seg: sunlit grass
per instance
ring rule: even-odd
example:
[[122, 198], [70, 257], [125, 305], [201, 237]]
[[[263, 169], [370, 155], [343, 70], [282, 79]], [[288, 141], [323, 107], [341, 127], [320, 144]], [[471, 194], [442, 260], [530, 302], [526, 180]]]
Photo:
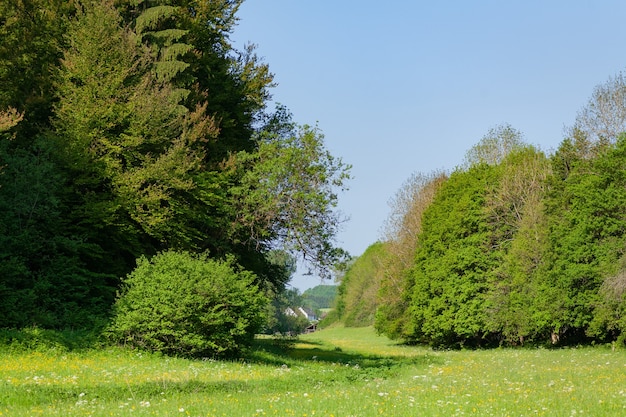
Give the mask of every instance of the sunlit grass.
[[256, 348], [241, 361], [185, 360], [121, 349], [35, 352], [7, 352], [0, 357], [0, 416], [125, 416], [129, 415], [250, 416], [378, 416], [383, 415], [458, 416], [465, 415], [488, 416], [613, 416], [626, 414], [626, 353], [602, 347], [552, 350], [540, 349], [502, 349], [478, 351], [433, 351], [427, 348], [402, 346], [376, 335], [371, 328], [351, 329], [337, 327], [301, 337], [296, 343], [261, 338]]

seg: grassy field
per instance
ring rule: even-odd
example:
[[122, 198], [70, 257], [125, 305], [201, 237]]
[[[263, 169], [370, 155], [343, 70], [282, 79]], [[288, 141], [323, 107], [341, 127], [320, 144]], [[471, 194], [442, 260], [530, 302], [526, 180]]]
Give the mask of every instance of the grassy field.
[[333, 416], [337, 417], [360, 416], [613, 416], [626, 415], [626, 352], [603, 347], [549, 350], [543, 349], [502, 349], [478, 351], [433, 351], [426, 348], [399, 346], [385, 338], [376, 336], [371, 328], [349, 329], [338, 327], [303, 336], [295, 344], [262, 338], [253, 351], [242, 361], [184, 360], [120, 349], [70, 350], [59, 347], [29, 352], [5, 349], [0, 356], [0, 416]]

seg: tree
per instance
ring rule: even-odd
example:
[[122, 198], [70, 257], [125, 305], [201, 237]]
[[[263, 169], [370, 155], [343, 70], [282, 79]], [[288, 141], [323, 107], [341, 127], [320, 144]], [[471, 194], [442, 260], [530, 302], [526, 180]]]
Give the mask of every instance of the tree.
[[380, 278], [375, 326], [378, 331], [392, 337], [399, 337], [401, 333], [402, 322], [406, 320], [406, 312], [409, 305], [406, 294], [410, 292], [409, 272], [414, 264], [415, 254], [422, 229], [422, 220], [424, 211], [429, 207], [442, 184], [446, 181], [447, 175], [442, 172], [434, 172], [430, 174], [415, 174], [410, 177], [397, 192], [390, 204], [391, 212], [384, 225], [385, 250], [388, 254], [383, 259], [382, 273]]
[[510, 152], [523, 146], [523, 139], [521, 133], [508, 124], [503, 124], [490, 129], [486, 135], [475, 145], [467, 151], [465, 158], [465, 167], [477, 164], [484, 163], [492, 165], [499, 165]]
[[55, 97], [53, 79], [64, 45], [63, 35], [66, 29], [67, 16], [72, 10], [72, 3], [59, 0], [7, 0], [0, 3], [0, 77], [0, 109], [14, 108], [24, 115], [25, 122], [20, 124], [17, 140], [22, 147], [32, 142], [35, 136], [48, 126]]
[[373, 325], [376, 312], [378, 305], [377, 296], [381, 280], [381, 276], [384, 272], [385, 259], [388, 254], [384, 243], [378, 242], [369, 246], [364, 253], [355, 260], [346, 271], [337, 290], [338, 296], [336, 303], [338, 318], [348, 327], [359, 327]]
[[59, 150], [58, 159], [70, 181], [68, 198], [81, 208], [71, 213], [84, 234], [110, 254], [112, 263], [123, 267], [113, 272], [121, 274], [136, 257], [164, 248], [188, 248], [196, 235], [186, 226], [190, 196], [196, 186], [193, 176], [200, 170], [203, 153], [195, 144], [215, 136], [217, 129], [203, 114], [204, 108], [200, 107], [191, 112], [178, 103], [178, 97], [170, 85], [156, 80], [150, 70], [149, 50], [139, 47], [136, 35], [130, 30], [120, 27], [120, 18], [112, 2], [86, 2], [68, 32], [70, 47], [65, 53], [58, 90], [59, 101], [56, 107], [56, 142]]
[[490, 246], [490, 231], [485, 209], [485, 203], [488, 187], [496, 181], [495, 167], [484, 164], [471, 166], [467, 171], [456, 170], [440, 188], [431, 204], [423, 214], [422, 229], [417, 248], [415, 265], [412, 272], [412, 283], [410, 297], [410, 322], [404, 326], [402, 336], [411, 341], [421, 341], [436, 345], [451, 346], [469, 344], [479, 344], [484, 342], [487, 313], [485, 306], [485, 297], [488, 290], [489, 274], [500, 261]]
[[232, 189], [238, 215], [236, 221], [251, 244], [260, 249], [277, 246], [289, 252], [297, 254], [323, 278], [329, 277], [332, 266], [346, 256], [344, 252], [333, 243], [343, 219], [335, 210], [338, 199], [337, 189], [344, 190], [350, 167], [334, 156], [324, 147], [323, 136], [318, 129], [307, 126], [297, 126], [290, 123], [277, 130], [275, 125], [270, 125], [257, 137], [258, 149], [254, 152], [240, 152], [234, 164], [242, 172], [240, 184]]
[[567, 129], [568, 137], [575, 138], [586, 143], [589, 150], [595, 146], [603, 146], [607, 144], [616, 142], [621, 133], [626, 132], [626, 78], [622, 72], [610, 78], [604, 83], [596, 86], [588, 103], [579, 112], [573, 125]]
[[4, 301], [0, 307], [0, 327], [19, 327], [35, 325], [50, 328], [61, 328], [74, 326], [89, 327], [103, 319], [115, 293], [109, 286], [108, 277], [90, 271], [83, 262], [83, 257], [95, 248], [71, 233], [65, 214], [67, 210], [62, 201], [63, 183], [61, 174], [52, 162], [50, 141], [38, 136], [27, 150], [15, 144], [18, 134], [24, 133], [19, 127], [24, 115], [13, 110], [0, 113], [0, 164], [3, 168], [0, 174], [0, 295]]
[[[542, 296], [535, 300], [543, 314], [543, 326], [557, 340], [569, 339], [577, 342], [585, 338], [594, 319], [596, 307], [603, 304], [600, 294], [604, 283], [612, 277], [619, 275], [619, 266], [626, 238], [624, 232], [626, 228], [624, 208], [626, 181], [624, 177], [624, 162], [626, 158], [626, 141], [621, 137], [615, 144], [611, 144], [593, 159], [581, 158], [575, 160], [565, 180], [560, 175], [552, 178], [546, 206], [550, 224], [549, 244], [550, 256], [543, 278]], [[563, 159], [560, 155], [561, 150], [568, 152], [569, 142], [565, 141], [554, 157], [558, 167]], [[599, 326], [592, 333], [603, 334]]]
[[492, 233], [491, 237], [493, 250], [502, 253], [502, 262], [493, 272], [488, 295], [486, 301], [489, 311], [487, 327], [490, 332], [500, 334], [504, 342], [512, 344], [522, 343], [538, 333], [538, 328], [534, 319], [533, 300], [538, 297], [537, 278], [547, 255], [548, 222], [545, 213], [544, 202], [548, 188], [548, 178], [551, 174], [551, 165], [543, 153], [531, 146], [526, 146], [511, 152], [502, 162], [499, 167], [500, 179], [487, 196], [486, 207]]

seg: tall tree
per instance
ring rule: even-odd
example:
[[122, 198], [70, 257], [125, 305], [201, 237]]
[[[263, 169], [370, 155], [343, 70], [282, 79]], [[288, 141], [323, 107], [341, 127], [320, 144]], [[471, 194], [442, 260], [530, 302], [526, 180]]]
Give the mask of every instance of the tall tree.
[[240, 185], [232, 189], [238, 210], [237, 223], [242, 236], [247, 236], [249, 243], [262, 250], [277, 245], [287, 251], [296, 254], [324, 279], [331, 274], [333, 266], [347, 255], [335, 245], [334, 240], [343, 220], [341, 214], [336, 211], [339, 191], [345, 189], [350, 167], [334, 156], [325, 148], [322, 134], [318, 129], [307, 126], [297, 126], [290, 121], [291, 115], [283, 114], [280, 121], [272, 120], [257, 138], [258, 148], [256, 152], [239, 152], [235, 165], [243, 172]]
[[415, 174], [410, 177], [397, 192], [390, 204], [391, 212], [384, 226], [385, 249], [389, 253], [384, 259], [384, 264], [380, 278], [378, 298], [379, 307], [377, 311], [375, 325], [378, 331], [392, 337], [399, 337], [401, 333], [402, 323], [407, 320], [406, 314], [409, 304], [407, 295], [410, 291], [411, 282], [409, 278], [415, 259], [415, 255], [422, 230], [422, 220], [425, 210], [429, 207], [442, 184], [446, 181], [447, 175], [442, 172], [434, 172], [430, 174]]
[[111, 2], [86, 2], [68, 32], [70, 48], [65, 52], [58, 90], [59, 94], [55, 123], [59, 158], [71, 183], [68, 197], [79, 209], [71, 214], [82, 232], [106, 251], [113, 267], [118, 264], [123, 269], [110, 271], [120, 274], [140, 255], [164, 248], [186, 248], [196, 236], [187, 226], [189, 197], [196, 186], [193, 177], [202, 167], [203, 151], [197, 142], [210, 140], [218, 132], [212, 121], [206, 117], [202, 105], [191, 112], [179, 104], [179, 97], [171, 86], [156, 79], [151, 69], [150, 50], [141, 46], [135, 33], [120, 26], [121, 20]]
[[537, 329], [533, 320], [533, 301], [538, 295], [536, 281], [547, 254], [548, 223], [545, 214], [544, 200], [548, 189], [548, 178], [551, 173], [550, 163], [543, 153], [531, 146], [526, 146], [510, 153], [499, 166], [500, 180], [487, 196], [486, 207], [492, 233], [492, 249], [502, 253], [502, 263], [493, 271], [489, 294], [486, 300], [489, 311], [487, 326], [490, 332], [502, 335], [504, 342], [513, 344], [522, 343], [531, 336], [536, 335]]
[[404, 336], [409, 340], [426, 342], [436, 345], [475, 344], [483, 342], [487, 312], [485, 308], [485, 299], [488, 288], [489, 274], [500, 261], [490, 246], [490, 230], [485, 208], [487, 190], [497, 179], [495, 167], [480, 163], [466, 171], [456, 170], [441, 187], [432, 203], [424, 213], [412, 279], [410, 315], [411, 320], [404, 330]]
[[[600, 290], [606, 278], [617, 275], [626, 240], [624, 202], [626, 198], [624, 173], [625, 149], [624, 139], [620, 139], [594, 158], [576, 160], [565, 179], [559, 175], [553, 177], [547, 201], [547, 212], [551, 224], [549, 238], [550, 259], [543, 280], [543, 296], [535, 299], [543, 313], [543, 324], [547, 331], [552, 332], [555, 340], [566, 338], [577, 340], [583, 339], [593, 319], [595, 307], [601, 304]], [[559, 154], [568, 151], [569, 142], [565, 141], [553, 157], [559, 168], [563, 159]]]

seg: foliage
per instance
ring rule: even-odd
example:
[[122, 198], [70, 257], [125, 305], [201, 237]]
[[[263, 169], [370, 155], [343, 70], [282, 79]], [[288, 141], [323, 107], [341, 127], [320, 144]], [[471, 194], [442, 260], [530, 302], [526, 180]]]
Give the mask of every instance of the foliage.
[[[238, 50], [229, 42], [241, 0], [199, 2], [184, 0], [167, 1], [85, 0], [72, 1], [10, 0], [0, 3], [0, 204], [0, 291], [6, 301], [0, 309], [0, 327], [41, 326], [47, 328], [92, 327], [108, 314], [121, 278], [131, 271], [136, 258], [168, 250], [209, 253], [218, 258], [234, 257], [238, 264], [255, 273], [255, 282], [265, 290], [280, 292], [289, 278], [289, 265], [273, 259], [274, 250], [283, 245], [290, 252], [301, 250], [324, 272], [341, 253], [334, 243], [338, 224], [310, 222], [302, 210], [318, 210], [324, 221], [340, 220], [334, 212], [337, 196], [332, 187], [343, 188], [343, 165], [324, 149], [319, 130], [309, 129], [302, 140], [288, 150], [289, 156], [272, 162], [287, 163], [290, 157], [306, 163], [309, 175], [305, 197], [295, 194], [304, 205], [286, 205], [277, 196], [273, 203], [283, 212], [271, 218], [259, 218], [253, 202], [243, 203], [245, 192], [275, 179], [274, 172], [266, 166], [271, 146], [258, 139], [278, 133], [268, 122], [285, 113], [267, 114], [273, 76], [250, 45]], [[295, 245], [295, 237], [309, 239], [302, 245]], [[241, 218], [252, 219], [251, 223], [239, 223]], [[282, 232], [298, 230], [297, 235]]]
[[490, 129], [486, 135], [475, 145], [467, 151], [465, 158], [465, 166], [469, 167], [477, 164], [484, 163], [492, 165], [497, 165], [502, 162], [508, 154], [523, 145], [523, 140], [522, 133], [512, 127], [508, 124], [503, 124]]
[[287, 288], [274, 296], [269, 307], [268, 321], [263, 332], [267, 334], [296, 335], [301, 333], [310, 325], [309, 320], [305, 317], [300, 315], [294, 316], [287, 312], [288, 309], [295, 309], [303, 305], [303, 298], [297, 288]]
[[430, 174], [413, 174], [398, 191], [390, 203], [391, 212], [384, 225], [385, 250], [388, 254], [382, 258], [383, 262], [382, 271], [377, 278], [380, 280], [377, 300], [378, 308], [376, 312], [375, 325], [378, 331], [390, 337], [399, 337], [403, 324], [407, 319], [406, 315], [409, 303], [407, 299], [410, 287], [409, 276], [414, 263], [415, 254], [422, 229], [422, 222], [423, 214], [432, 202], [439, 188], [447, 180], [447, 175], [442, 172], [434, 172]]
[[588, 151], [593, 151], [593, 147], [616, 142], [618, 138], [626, 129], [626, 76], [621, 72], [615, 76], [608, 79], [605, 83], [597, 85], [594, 89], [591, 97], [578, 113], [575, 122], [567, 131], [570, 138], [576, 138], [584, 142]]
[[0, 296], [4, 302], [0, 304], [0, 327], [40, 326], [58, 329], [68, 327], [92, 327], [103, 319], [114, 296], [114, 292], [109, 286], [113, 277], [89, 271], [83, 260], [84, 255], [95, 248], [68, 231], [68, 220], [64, 215], [67, 209], [61, 199], [63, 192], [62, 180], [52, 161], [50, 145], [42, 138], [38, 138], [29, 149], [21, 149], [18, 144], [19, 138], [15, 132], [19, 126], [21, 116], [9, 114], [14, 128], [0, 132], [0, 165], [4, 167], [0, 173]]
[[385, 244], [378, 242], [369, 246], [363, 254], [352, 263], [343, 276], [338, 289], [338, 295], [336, 306], [338, 317], [347, 327], [359, 327], [372, 325], [378, 304], [377, 295], [387, 254]]
[[[550, 267], [548, 273], [549, 281], [545, 284], [549, 296], [542, 300], [546, 306], [546, 322], [560, 336], [579, 337], [586, 332], [593, 320], [595, 307], [603, 304], [599, 293], [604, 281], [618, 275], [626, 239], [626, 217], [624, 209], [626, 179], [623, 174], [626, 157], [626, 140], [622, 137], [594, 159], [582, 159], [575, 162], [565, 179], [555, 179], [548, 203], [548, 211], [553, 223], [550, 235]], [[558, 150], [555, 159], [559, 161]]]
[[331, 308], [334, 304], [337, 293], [337, 285], [318, 285], [304, 291], [302, 295], [303, 303], [304, 306], [314, 311], [317, 311], [321, 309]]
[[254, 283], [254, 274], [239, 269], [230, 261], [211, 260], [205, 255], [192, 255], [186, 252], [162, 252], [151, 259], [140, 258], [136, 269], [123, 281], [123, 288], [114, 308], [114, 317], [108, 333], [114, 341], [143, 349], [174, 355], [191, 356], [204, 356], [231, 355], [240, 351], [243, 346], [248, 345], [265, 320], [263, 314], [267, 299]]
[[290, 114], [278, 114], [279, 120], [270, 120], [264, 132], [257, 138], [258, 148], [256, 152], [240, 152], [237, 156], [236, 166], [244, 171], [240, 185], [232, 189], [238, 210], [237, 223], [248, 232], [249, 239], [255, 246], [270, 247], [277, 245], [285, 251], [301, 254], [302, 259], [323, 278], [329, 277], [333, 265], [342, 260], [346, 254], [332, 242], [342, 222], [341, 216], [335, 210], [338, 200], [337, 190], [344, 190], [350, 167], [334, 156], [325, 148], [322, 134], [318, 129], [307, 126], [299, 127], [290, 122]]
[[410, 308], [411, 321], [403, 336], [414, 341], [424, 341], [437, 345], [476, 344], [482, 342], [487, 314], [484, 302], [488, 288], [489, 274], [500, 261], [496, 253], [490, 250], [490, 229], [485, 210], [486, 189], [497, 179], [494, 167], [484, 164], [472, 166], [468, 171], [457, 171], [451, 174], [447, 181], [442, 185], [428, 209], [424, 212], [415, 265], [412, 275], [411, 303]]
[[538, 296], [537, 280], [542, 271], [547, 252], [548, 236], [548, 223], [545, 213], [545, 201], [551, 169], [549, 161], [543, 153], [531, 146], [525, 146], [511, 152], [498, 167], [500, 178], [497, 185], [491, 189], [487, 197], [486, 208], [492, 232], [491, 237], [493, 250], [501, 254], [502, 263], [493, 271], [486, 302], [489, 310], [487, 325], [489, 332], [499, 334], [505, 343], [513, 344], [522, 343], [542, 332], [533, 317], [539, 312], [533, 302]]

